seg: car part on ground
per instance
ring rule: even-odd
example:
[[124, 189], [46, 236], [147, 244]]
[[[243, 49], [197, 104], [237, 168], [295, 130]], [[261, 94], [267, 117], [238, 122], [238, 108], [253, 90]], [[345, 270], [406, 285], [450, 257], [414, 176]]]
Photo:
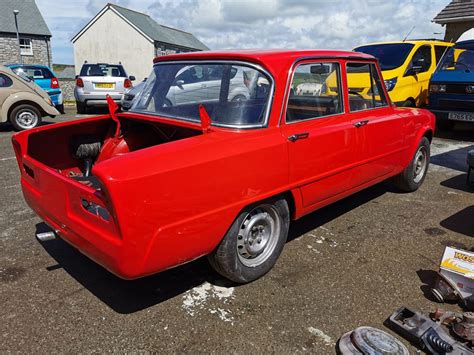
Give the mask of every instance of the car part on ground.
[[467, 251], [450, 247], [446, 247], [440, 265], [440, 270], [431, 291], [433, 295], [438, 302], [458, 302], [466, 309], [471, 311], [474, 310], [474, 280], [471, 278], [474, 273], [474, 253]]
[[467, 157], [468, 170], [467, 175], [467, 182], [468, 186], [472, 189], [474, 189], [474, 178], [472, 178], [472, 172], [474, 169], [474, 150], [472, 150], [468, 152]]
[[442, 354], [449, 353], [455, 355], [462, 355], [473, 354], [472, 350], [467, 346], [449, 335], [448, 331], [443, 328], [442, 322], [437, 322], [422, 314], [405, 307], [401, 307], [388, 318], [386, 325], [418, 348], [430, 354]]
[[110, 95], [119, 105], [123, 97], [124, 91], [133, 87], [132, 82], [136, 78], [133, 76], [128, 76], [124, 68], [121, 64], [94, 63], [89, 63], [85, 62], [82, 67], [79, 75], [76, 76], [76, 85], [74, 91], [78, 113], [83, 114], [87, 113], [87, 109], [90, 107], [107, 106], [106, 95]]
[[338, 352], [342, 355], [377, 355], [381, 354], [388, 355], [409, 355], [409, 352], [403, 343], [391, 335], [379, 329], [366, 326], [359, 327], [352, 331], [344, 334], [339, 340], [337, 346]]
[[54, 117], [60, 114], [54, 107], [48, 94], [30, 79], [26, 76], [17, 74], [8, 67], [0, 66], [0, 123], [9, 121], [13, 126], [15, 130], [27, 130], [38, 126], [42, 122], [42, 117], [47, 116]]

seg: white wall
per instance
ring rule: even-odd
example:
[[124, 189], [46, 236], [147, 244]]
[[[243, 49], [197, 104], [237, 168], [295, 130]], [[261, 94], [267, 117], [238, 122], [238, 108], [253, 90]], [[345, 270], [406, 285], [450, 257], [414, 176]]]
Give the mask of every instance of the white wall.
[[134, 75], [137, 79], [136, 84], [149, 75], [152, 69], [154, 56], [154, 44], [137, 31], [114, 12], [108, 9], [78, 38], [74, 44], [74, 54], [76, 74], [79, 74], [81, 67], [86, 59], [90, 64], [98, 62], [116, 64], [120, 61], [129, 75]]

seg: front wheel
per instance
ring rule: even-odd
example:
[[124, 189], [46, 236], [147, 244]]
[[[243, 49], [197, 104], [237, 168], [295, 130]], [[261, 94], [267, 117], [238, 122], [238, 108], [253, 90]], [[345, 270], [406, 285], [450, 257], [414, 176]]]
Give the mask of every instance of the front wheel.
[[430, 142], [427, 137], [423, 137], [420, 142], [418, 146], [414, 156], [408, 167], [400, 174], [394, 178], [394, 182], [399, 189], [406, 192], [412, 192], [417, 190], [422, 184], [427, 174], [428, 169], [430, 160]]
[[9, 118], [10, 122], [13, 126], [16, 131], [27, 130], [38, 126], [41, 122], [41, 113], [38, 108], [32, 105], [28, 104], [19, 105], [12, 110]]
[[236, 219], [217, 248], [208, 256], [210, 263], [215, 270], [223, 276], [237, 283], [246, 283], [257, 279], [264, 275], [273, 267], [283, 248], [287, 238], [289, 226], [289, 208], [285, 199], [273, 199], [245, 209]]

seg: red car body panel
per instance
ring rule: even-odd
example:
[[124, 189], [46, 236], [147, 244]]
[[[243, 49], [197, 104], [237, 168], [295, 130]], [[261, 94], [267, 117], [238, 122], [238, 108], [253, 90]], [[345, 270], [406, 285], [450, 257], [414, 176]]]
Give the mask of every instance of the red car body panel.
[[[374, 58], [363, 54], [334, 51], [247, 51], [243, 52], [207, 52], [173, 55], [157, 58], [154, 62], [189, 60], [225, 60], [249, 62], [260, 65], [274, 77], [275, 89], [267, 128], [243, 130], [211, 127], [209, 133], [197, 134], [191, 137], [134, 151], [124, 142], [108, 144], [106, 158], [97, 163], [92, 171], [102, 186], [100, 191], [71, 179], [62, 172], [76, 164], [65, 147], [71, 134], [105, 130], [111, 119], [108, 115], [40, 127], [14, 135], [13, 142], [21, 174], [21, 185], [25, 199], [31, 208], [65, 240], [121, 278], [131, 279], [155, 273], [194, 260], [214, 250], [242, 209], [254, 203], [276, 195], [285, 195], [291, 207], [292, 218], [296, 219], [306, 214], [399, 173], [409, 164], [422, 136], [433, 136], [435, 120], [433, 114], [421, 109], [402, 109], [391, 106], [351, 114], [346, 103], [344, 113], [325, 118], [287, 124], [284, 118], [293, 71], [297, 64], [315, 58], [319, 61], [329, 60], [341, 62], [344, 102], [348, 102], [344, 62], [358, 60], [376, 62]], [[129, 112], [119, 114], [120, 118], [162, 123], [197, 131], [202, 128], [198, 124], [166, 118]], [[80, 204], [85, 200], [107, 209], [111, 218], [107, 220], [90, 213]], [[303, 132], [310, 134], [307, 139], [290, 142], [287, 137]], [[354, 123], [362, 119], [370, 121], [365, 127], [355, 128]], [[49, 138], [47, 146], [39, 143]]]

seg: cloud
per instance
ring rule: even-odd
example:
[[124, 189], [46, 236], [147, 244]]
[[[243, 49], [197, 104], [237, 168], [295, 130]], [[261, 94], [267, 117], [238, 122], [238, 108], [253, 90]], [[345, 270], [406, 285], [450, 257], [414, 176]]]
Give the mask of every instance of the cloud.
[[[212, 49], [265, 48], [327, 48], [350, 49], [360, 44], [378, 41], [403, 39], [413, 26], [417, 26], [409, 37], [414, 38], [430, 38], [435, 36], [434, 32], [444, 32], [443, 28], [438, 25], [431, 23], [431, 19], [448, 4], [449, 0], [394, 0], [388, 1], [368, 0], [180, 0], [114, 0], [116, 4], [146, 13], [162, 24], [179, 28], [193, 33]], [[73, 59], [71, 39], [109, 0], [80, 0], [72, 2], [59, 2], [55, 0], [36, 0], [53, 34], [53, 61], [72, 63]]]

